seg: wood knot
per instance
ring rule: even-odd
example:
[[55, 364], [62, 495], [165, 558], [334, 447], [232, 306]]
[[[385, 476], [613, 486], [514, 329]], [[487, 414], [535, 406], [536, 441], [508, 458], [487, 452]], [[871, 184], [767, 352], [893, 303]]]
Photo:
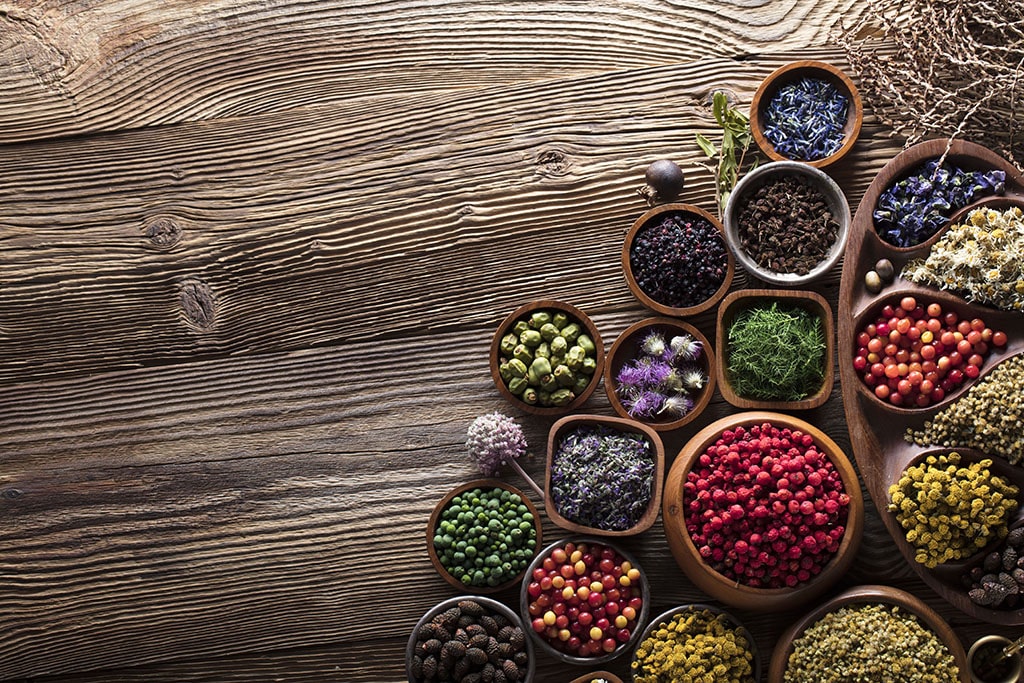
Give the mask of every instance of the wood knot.
[[19, 498], [23, 495], [22, 491], [16, 488], [9, 488], [4, 490], [0, 494], [3, 498], [9, 500], [13, 500]]
[[570, 162], [567, 156], [563, 151], [556, 149], [549, 149], [541, 151], [537, 156], [536, 163], [539, 174], [546, 177], [560, 177], [568, 174], [570, 170]]
[[197, 280], [188, 280], [181, 285], [180, 302], [185, 316], [191, 325], [201, 330], [206, 330], [213, 327], [215, 314], [215, 301], [210, 287], [204, 282]]
[[167, 217], [158, 217], [148, 222], [144, 229], [145, 235], [154, 245], [161, 249], [169, 249], [181, 241], [183, 234], [183, 229], [174, 219]]

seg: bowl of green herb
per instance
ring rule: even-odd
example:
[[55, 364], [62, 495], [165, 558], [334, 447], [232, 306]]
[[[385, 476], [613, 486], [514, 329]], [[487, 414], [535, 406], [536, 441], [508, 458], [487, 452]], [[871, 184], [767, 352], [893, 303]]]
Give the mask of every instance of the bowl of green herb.
[[536, 507], [520, 489], [495, 479], [478, 479], [459, 485], [447, 493], [435, 506], [427, 524], [426, 537], [429, 557], [438, 574], [451, 585], [462, 590], [483, 594], [495, 593], [517, 583], [522, 577], [542, 543], [541, 517]]
[[626, 536], [638, 534], [650, 528], [656, 520], [660, 506], [665, 460], [663, 443], [655, 430], [649, 426], [632, 420], [596, 415], [570, 415], [552, 424], [548, 440], [545, 486], [545, 506], [547, 514], [554, 524], [570, 531], [599, 536]]
[[818, 407], [828, 400], [834, 386], [834, 322], [831, 308], [823, 296], [810, 291], [748, 289], [729, 293], [719, 308], [717, 322], [717, 379], [720, 392], [731, 405], [745, 409], [810, 409]]
[[751, 132], [758, 146], [770, 159], [799, 161], [821, 168], [834, 164], [850, 151], [858, 138], [863, 118], [863, 105], [856, 86], [843, 71], [825, 62], [803, 60], [784, 65], [765, 78], [752, 99], [750, 115]]

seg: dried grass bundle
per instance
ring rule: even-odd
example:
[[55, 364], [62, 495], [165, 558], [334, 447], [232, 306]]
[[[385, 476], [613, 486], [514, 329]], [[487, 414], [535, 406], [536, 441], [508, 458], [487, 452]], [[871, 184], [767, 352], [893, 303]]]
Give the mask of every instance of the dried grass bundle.
[[[967, 138], [996, 150], [1020, 167], [1024, 159], [1024, 125], [1016, 120], [1024, 102], [1024, 3], [1019, 0], [883, 0], [869, 3], [870, 8], [855, 25], [836, 30], [836, 41], [845, 49], [853, 69], [859, 77], [861, 93], [876, 115], [911, 144], [927, 136]], [[884, 38], [885, 49], [877, 38]]]

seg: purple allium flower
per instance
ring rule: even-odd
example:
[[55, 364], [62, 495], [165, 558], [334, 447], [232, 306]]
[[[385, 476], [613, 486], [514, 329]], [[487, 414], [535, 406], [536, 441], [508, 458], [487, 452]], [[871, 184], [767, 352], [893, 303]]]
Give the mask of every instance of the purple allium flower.
[[526, 452], [527, 444], [522, 428], [514, 418], [496, 412], [478, 417], [469, 427], [466, 445], [472, 458], [485, 476], [498, 476], [503, 465], [510, 464]]

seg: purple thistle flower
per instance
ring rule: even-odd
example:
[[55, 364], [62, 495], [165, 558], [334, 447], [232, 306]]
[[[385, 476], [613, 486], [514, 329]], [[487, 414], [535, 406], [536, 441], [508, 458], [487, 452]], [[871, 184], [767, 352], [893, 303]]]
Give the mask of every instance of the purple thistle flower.
[[646, 335], [641, 344], [641, 349], [646, 355], [655, 357], [662, 358], [668, 349], [664, 336], [656, 330], [652, 330]]
[[682, 417], [689, 413], [694, 408], [694, 402], [690, 397], [684, 394], [680, 394], [666, 397], [661, 408], [658, 413], [666, 413], [677, 418]]
[[686, 334], [671, 338], [670, 345], [677, 359], [684, 361], [695, 361], [700, 358], [703, 348], [701, 342]]
[[666, 397], [662, 394], [655, 391], [647, 390], [640, 393], [623, 403], [632, 417], [639, 417], [652, 418], [659, 412]]
[[620, 370], [616, 378], [617, 383], [624, 388], [640, 387], [645, 382], [645, 373], [638, 363], [626, 363]]
[[660, 361], [650, 361], [646, 366], [645, 384], [649, 387], [657, 387], [663, 385], [673, 372], [673, 367], [667, 363]]

